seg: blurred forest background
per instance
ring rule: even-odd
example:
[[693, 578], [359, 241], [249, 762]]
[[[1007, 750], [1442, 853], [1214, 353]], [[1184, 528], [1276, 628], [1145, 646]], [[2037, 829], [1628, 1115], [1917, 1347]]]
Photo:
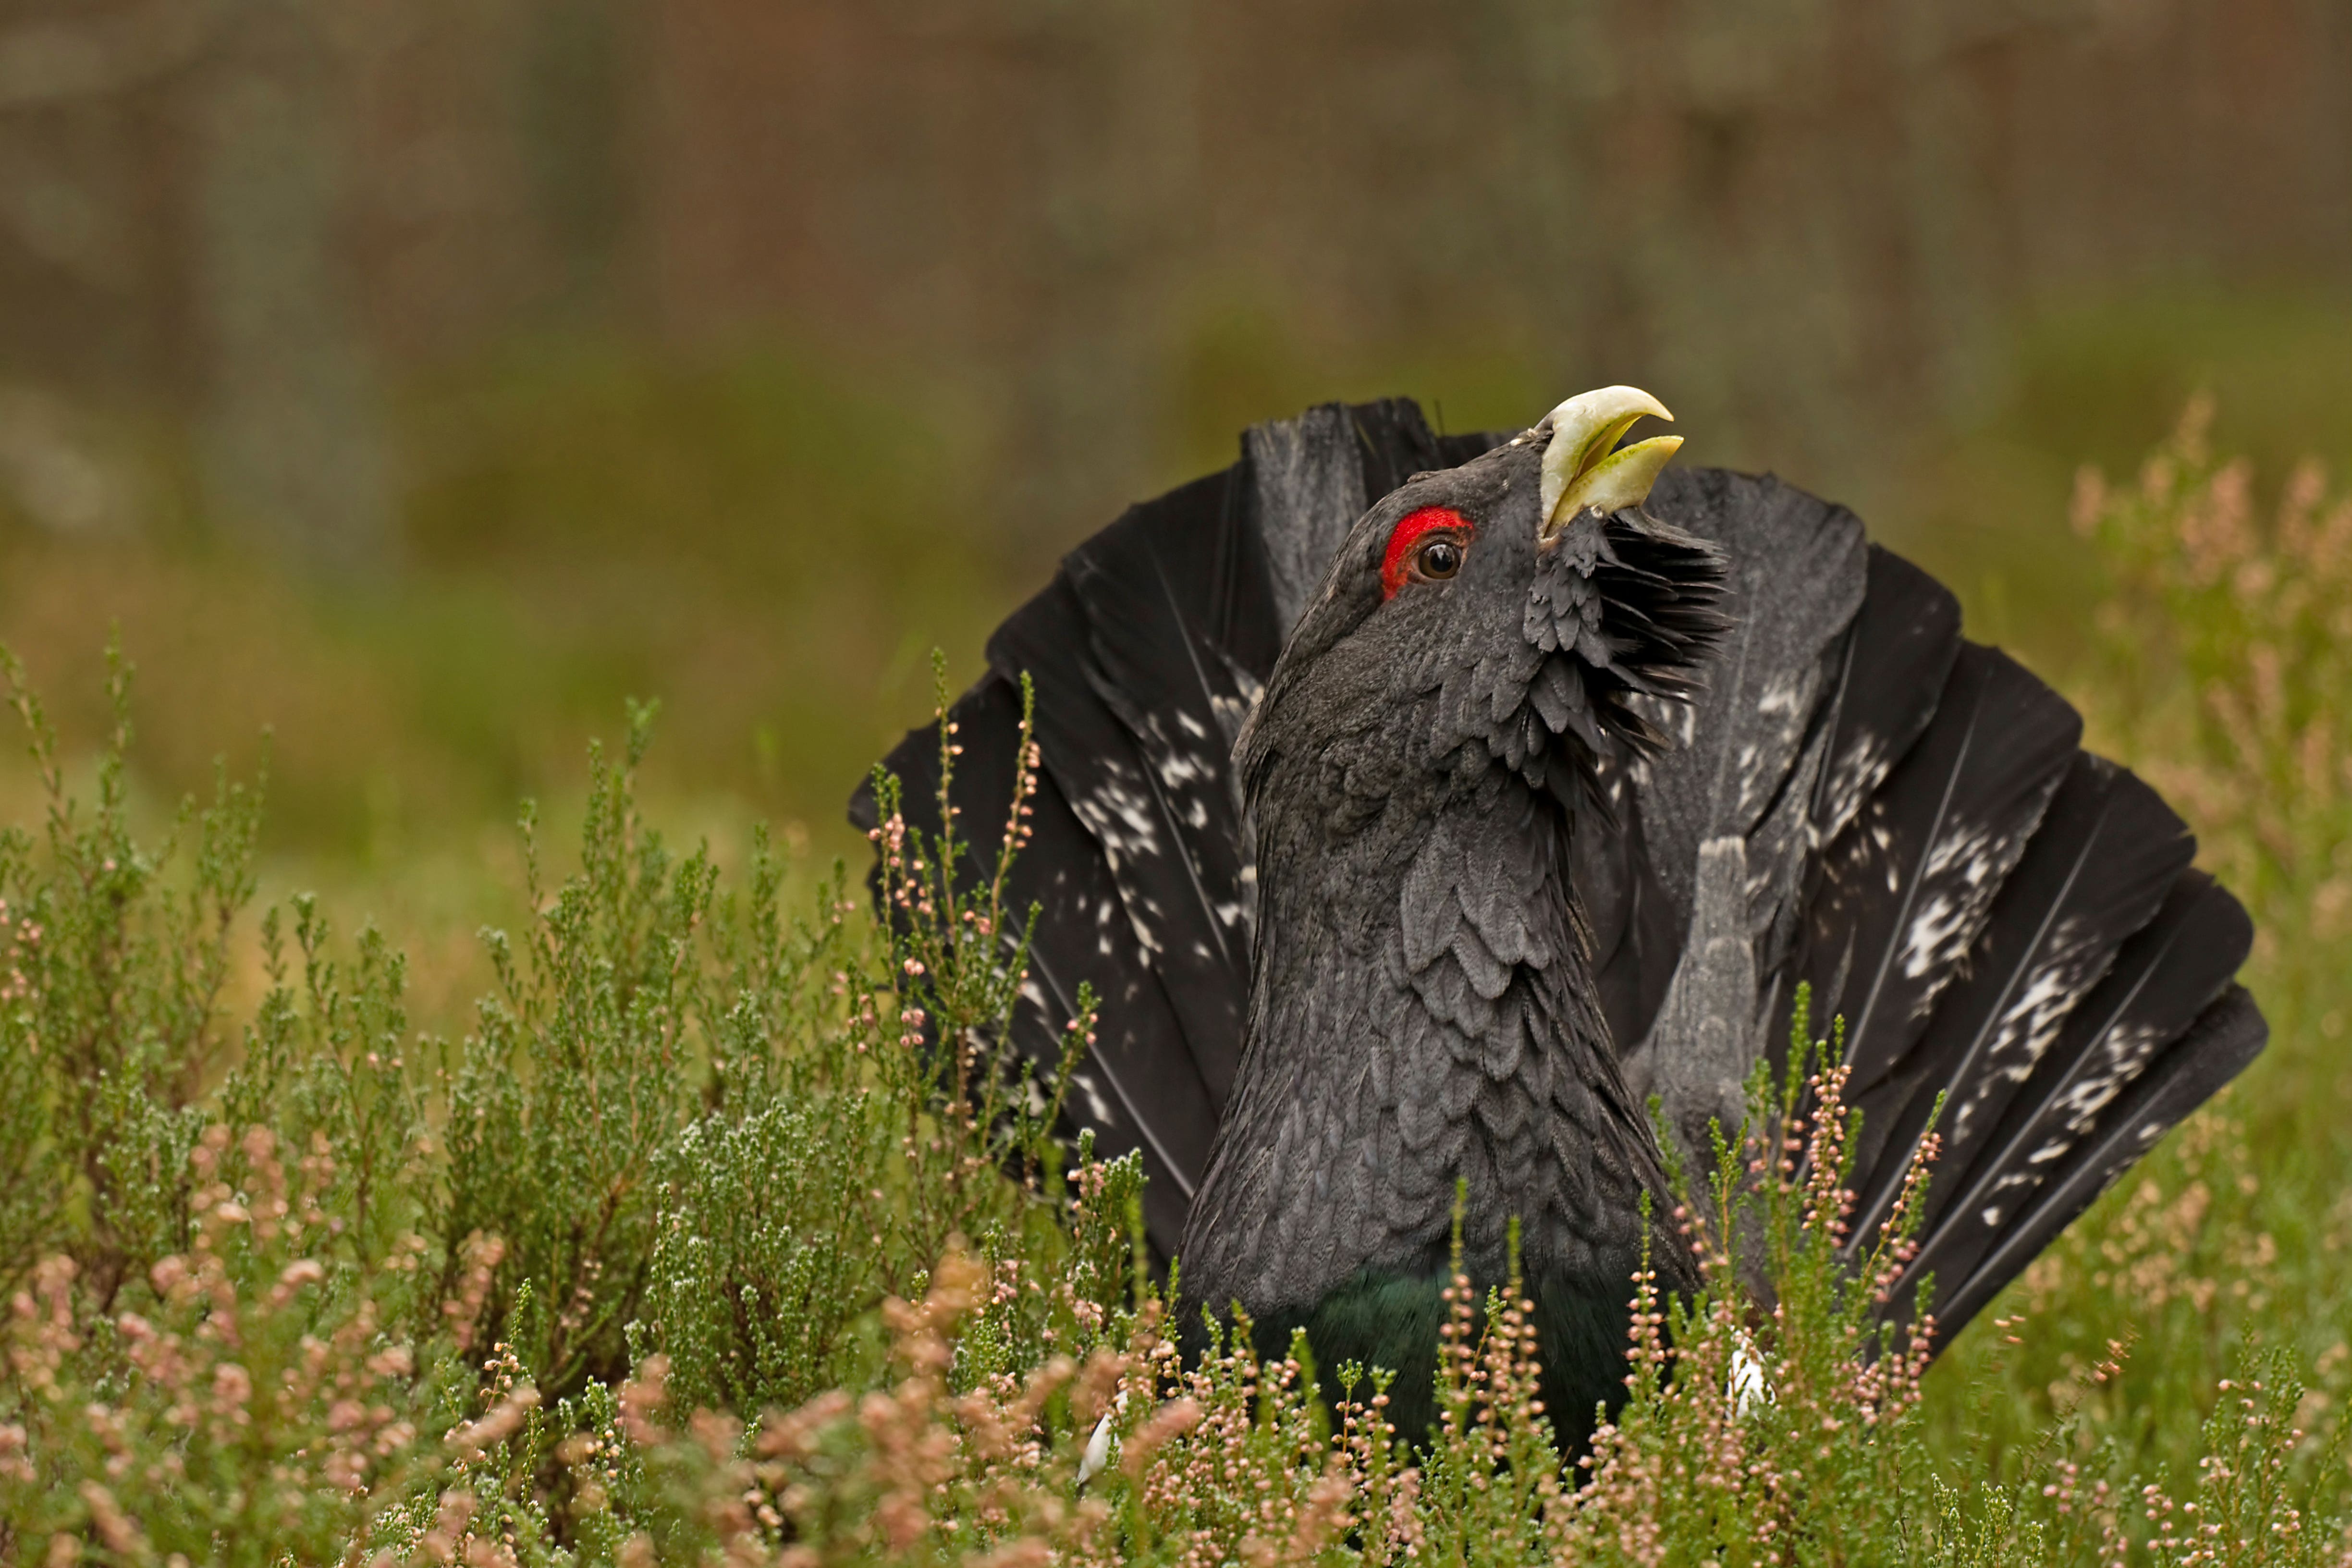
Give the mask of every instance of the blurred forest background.
[[[271, 850], [311, 880], [347, 876], [465, 944], [519, 795], [577, 792], [583, 736], [616, 731], [625, 694], [667, 701], [648, 787], [711, 823], [776, 817], [821, 847], [848, 847], [839, 803], [871, 758], [929, 707], [928, 648], [971, 674], [987, 627], [1121, 505], [1230, 458], [1241, 426], [1328, 398], [1412, 394], [1451, 428], [1523, 425], [1573, 389], [1627, 380], [1675, 406], [1693, 460], [1765, 468], [1843, 500], [1964, 592], [1974, 627], [2063, 674], [2079, 648], [2088, 548], [2064, 526], [2076, 464], [2127, 470], [2200, 385], [2219, 395], [2218, 438], [2280, 476], [2299, 454], [2352, 460], [2352, 12], [2332, 0], [1475, 0], [1452, 6], [1262, 0], [0, 0], [0, 632], [81, 738], [105, 722], [98, 660], [111, 621], [141, 668], [140, 786], [161, 804], [205, 783], [222, 747], [242, 772], [273, 726]], [[6, 816], [36, 812], [14, 755], [0, 770]]]

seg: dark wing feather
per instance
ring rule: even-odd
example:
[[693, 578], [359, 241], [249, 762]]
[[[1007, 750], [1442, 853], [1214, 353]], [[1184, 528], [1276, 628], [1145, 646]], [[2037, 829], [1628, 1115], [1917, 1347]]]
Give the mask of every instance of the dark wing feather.
[[1815, 1018], [1844, 1017], [1853, 1099], [1866, 1113], [1859, 1169], [1874, 1172], [1887, 1142], [1885, 1093], [1924, 1031], [1936, 1004], [1982, 933], [1995, 897], [2025, 849], [2074, 754], [2081, 724], [2073, 709], [2002, 653], [1971, 644], [1962, 647], [1927, 729], [1825, 854], [1822, 888], [1813, 900], [1800, 973], [1811, 983]]
[[1596, 988], [1612, 1041], [1635, 1042], [1643, 1039], [1665, 996], [1680, 960], [1685, 931], [1656, 869], [1656, 859], [1643, 839], [1642, 816], [1633, 805], [1631, 766], [1626, 760], [1613, 756], [1600, 759], [1593, 789], [1608, 808], [1608, 819], [1581, 824], [1572, 838], [1573, 882], [1584, 908], [1591, 941]]

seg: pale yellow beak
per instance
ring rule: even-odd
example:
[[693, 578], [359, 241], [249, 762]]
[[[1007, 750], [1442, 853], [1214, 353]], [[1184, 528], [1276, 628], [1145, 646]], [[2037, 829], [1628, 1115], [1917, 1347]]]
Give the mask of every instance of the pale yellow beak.
[[1559, 404], [1548, 417], [1554, 432], [1541, 459], [1538, 540], [1547, 543], [1588, 509], [1609, 512], [1641, 505], [1658, 476], [1684, 442], [1682, 437], [1655, 437], [1616, 450], [1616, 444], [1637, 419], [1648, 416], [1671, 422], [1673, 416], [1655, 397], [1637, 388], [1620, 385], [1586, 392]]

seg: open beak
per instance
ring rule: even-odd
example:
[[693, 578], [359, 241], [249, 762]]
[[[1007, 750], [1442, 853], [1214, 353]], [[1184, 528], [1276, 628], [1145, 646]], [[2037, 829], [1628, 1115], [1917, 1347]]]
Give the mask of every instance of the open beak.
[[1682, 437], [1655, 437], [1618, 449], [1616, 444], [1635, 421], [1645, 416], [1671, 421], [1673, 416], [1657, 399], [1639, 388], [1619, 385], [1585, 392], [1562, 403], [1547, 417], [1553, 434], [1541, 459], [1538, 541], [1546, 545], [1587, 509], [1606, 513], [1642, 505], [1660, 472], [1682, 445]]

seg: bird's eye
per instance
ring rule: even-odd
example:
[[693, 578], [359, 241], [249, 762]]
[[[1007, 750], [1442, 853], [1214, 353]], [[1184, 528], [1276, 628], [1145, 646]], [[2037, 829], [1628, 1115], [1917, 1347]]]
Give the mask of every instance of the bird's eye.
[[1409, 582], [1443, 580], [1457, 575], [1463, 565], [1476, 526], [1462, 512], [1444, 507], [1424, 507], [1409, 513], [1395, 525], [1384, 553], [1381, 574], [1383, 598], [1392, 598]]
[[1418, 553], [1416, 563], [1419, 575], [1431, 579], [1451, 578], [1459, 571], [1464, 560], [1464, 552], [1459, 543], [1450, 537], [1441, 537], [1425, 542]]

